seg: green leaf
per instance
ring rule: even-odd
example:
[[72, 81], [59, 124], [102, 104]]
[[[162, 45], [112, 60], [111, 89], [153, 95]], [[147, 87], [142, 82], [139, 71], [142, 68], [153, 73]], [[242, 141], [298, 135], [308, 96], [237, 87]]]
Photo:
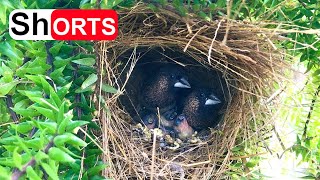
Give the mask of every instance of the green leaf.
[[7, 168], [0, 166], [0, 179], [11, 179], [11, 175], [9, 169], [10, 168]]
[[217, 7], [218, 6], [214, 3], [210, 4], [209, 7], [210, 11], [214, 11]]
[[59, 96], [60, 99], [66, 98], [65, 97], [69, 90], [72, 84], [72, 82], [71, 82], [67, 84], [57, 91], [57, 95]]
[[95, 74], [91, 74], [83, 83], [81, 86], [81, 89], [85, 89], [96, 82], [98, 79], [97, 75]]
[[72, 60], [73, 63], [86, 66], [93, 66], [95, 63], [95, 59], [93, 58], [81, 58], [83, 59]]
[[163, 6], [167, 5], [168, 1], [166, 0], [159, 0], [159, 3]]
[[52, 134], [56, 134], [55, 133], [57, 129], [57, 123], [53, 122], [47, 122], [33, 121], [34, 125], [39, 128], [42, 129], [47, 129], [48, 131], [48, 133]]
[[40, 107], [34, 106], [32, 107], [38, 111], [38, 112], [46, 117], [51, 120], [55, 120], [54, 121], [56, 120], [54, 114], [54, 112], [52, 110]]
[[27, 145], [26, 146], [30, 148], [30, 147], [36, 149], [42, 149], [44, 145], [43, 144], [40, 138], [36, 138], [29, 140], [23, 142]]
[[2, 97], [8, 94], [10, 90], [14, 88], [19, 82], [17, 81], [12, 81], [14, 82], [5, 83], [1, 83], [0, 81], [0, 98], [2, 95]]
[[46, 81], [44, 77], [40, 75], [25, 75], [25, 77], [26, 77], [30, 80], [32, 81], [39, 86], [42, 87], [46, 94], [49, 94], [50, 93], [50, 89], [53, 89], [50, 84]]
[[59, 109], [57, 119], [57, 123], [60, 124], [61, 122], [62, 120], [63, 122], [64, 116], [65, 112], [64, 114], [65, 109], [64, 111], [65, 103], [66, 102], [63, 102]]
[[157, 10], [158, 12], [158, 8], [153, 4], [148, 4], [148, 6], [147, 7], [151, 10], [156, 12]]
[[48, 109], [51, 109], [57, 112], [58, 110], [57, 106], [51, 102], [46, 99], [45, 100], [42, 96], [42, 93], [38, 91], [24, 91], [18, 90], [20, 93], [26, 96], [32, 101], [37, 103], [42, 107], [44, 107]]
[[65, 41], [61, 41], [57, 43], [52, 46], [49, 50], [49, 51], [52, 55], [54, 57], [58, 55], [61, 48], [64, 42]]
[[64, 118], [59, 125], [58, 130], [58, 134], [61, 134], [65, 132], [67, 126], [70, 122], [73, 116], [72, 115], [72, 111], [71, 111], [64, 116], [62, 117]]
[[103, 0], [101, 4], [101, 8], [104, 9], [111, 9], [115, 7], [122, 2], [124, 1], [122, 0], [111, 0], [113, 1], [107, 0]]
[[70, 63], [71, 59], [71, 58], [64, 59], [58, 56], [56, 57], [55, 58], [55, 59], [53, 63], [53, 64], [56, 69], [60, 68], [64, 66], [66, 66]]
[[74, 92], [76, 93], [80, 93], [93, 91], [94, 89], [94, 87], [92, 86], [88, 86], [88, 87], [84, 89], [80, 88], [79, 88]]
[[33, 109], [27, 108], [29, 109], [19, 108], [12, 108], [12, 110], [18, 114], [19, 114], [25, 117], [34, 117], [39, 115], [41, 114], [37, 111]]
[[[200, 11], [200, 7], [201, 8], [200, 4], [196, 4], [192, 5], [192, 7], [193, 11], [197, 12]], [[210, 3], [210, 5], [211, 5], [211, 4]]]
[[310, 144], [311, 142], [310, 138], [306, 138], [305, 141], [305, 146], [308, 148], [310, 148]]
[[32, 44], [31, 46], [32, 41], [26, 40], [19, 40], [19, 44], [21, 44], [21, 46], [28, 49], [29, 50], [33, 50]]
[[80, 5], [81, 6], [89, 2], [91, 0], [81, 0]]
[[4, 167], [0, 166], [0, 179], [11, 179], [11, 174], [9, 170], [9, 168]]
[[211, 19], [205, 12], [201, 11], [198, 13], [199, 16], [207, 21], [211, 21]]
[[72, 132], [75, 128], [80, 127], [84, 125], [89, 124], [89, 122], [85, 121], [73, 121], [69, 122], [69, 123], [66, 128], [67, 133], [68, 132]]
[[41, 98], [43, 95], [44, 94], [40, 91], [30, 91], [22, 90], [18, 90], [18, 92], [25, 96], [27, 96], [30, 100], [32, 97], [36, 97]]
[[[58, 109], [57, 105], [52, 102], [49, 102], [48, 100], [41, 97], [42, 98], [30, 96], [31, 95], [27, 93], [30, 100], [34, 101], [34, 102], [38, 103], [37, 106], [38, 106], [38, 104], [42, 107], [41, 108], [43, 107], [47, 109], [53, 110], [54, 112], [58, 112], [59, 109]], [[32, 106], [33, 108], [37, 105], [33, 105], [35, 106]]]
[[58, 79], [62, 77], [63, 76], [63, 72], [66, 66], [62, 66], [62, 67], [55, 69], [50, 75], [51, 78], [56, 81]]
[[244, 148], [241, 146], [236, 146], [232, 148], [231, 151], [233, 152], [237, 152], [242, 150]]
[[7, 7], [6, 6], [2, 6], [2, 8], [0, 10], [0, 19], [3, 25], [6, 25], [6, 20], [7, 16], [6, 15]]
[[54, 147], [53, 147], [49, 149], [49, 157], [54, 160], [61, 162], [68, 162], [72, 163], [75, 162], [75, 159], [74, 159], [68, 154], [58, 148]]
[[2, 63], [1, 67], [0, 68], [0, 76], [4, 76], [1, 79], [2, 83], [9, 83], [13, 81], [13, 70], [9, 67], [4, 64], [6, 63]]
[[15, 48], [12, 47], [8, 42], [4, 41], [5, 42], [0, 43], [0, 50], [1, 54], [8, 56], [12, 61], [16, 63], [17, 66], [20, 66], [22, 63], [22, 57], [19, 56], [19, 53], [16, 52]]
[[41, 160], [46, 159], [50, 158], [49, 157], [47, 154], [42, 151], [38, 151], [36, 155], [35, 154], [35, 158], [37, 162], [41, 162]]
[[224, 0], [217, 0], [216, 4], [217, 4], [218, 7], [226, 7], [226, 1]]
[[53, 7], [57, 0], [49, 0], [51, 1], [43, 0], [36, 0], [37, 4], [37, 5], [39, 8], [40, 9], [49, 9], [53, 8]]
[[25, 153], [23, 153], [23, 155], [24, 157], [32, 155], [29, 153], [31, 153], [30, 149], [27, 147], [22, 138], [17, 138], [18, 142], [14, 144], [18, 145], [16, 146], [22, 149]]
[[111, 86], [107, 84], [104, 84], [103, 82], [101, 89], [103, 91], [109, 93], [113, 93], [114, 94], [118, 92], [118, 90]]
[[313, 74], [313, 76], [318, 76], [320, 73], [320, 69], [317, 69]]
[[21, 156], [18, 152], [19, 147], [16, 147], [13, 153], [13, 161], [16, 167], [20, 170], [22, 170], [22, 160]]
[[51, 179], [55, 180], [59, 180], [59, 178], [57, 174], [57, 172], [53, 171], [55, 170], [51, 168], [47, 163], [41, 162], [41, 165], [43, 169], [44, 169]]
[[34, 180], [41, 180], [41, 179], [34, 170], [32, 166], [28, 166], [26, 169], [27, 175], [28, 178]]
[[54, 105], [58, 107], [61, 106], [62, 102], [61, 100], [55, 91], [51, 88], [50, 91], [50, 99], [56, 104]]
[[252, 162], [247, 162], [246, 165], [248, 168], [253, 168], [256, 164]]
[[54, 144], [59, 147], [60, 146], [64, 146], [65, 142], [66, 143], [70, 144], [74, 146], [79, 146], [83, 147], [87, 145], [88, 144], [81, 139], [74, 135], [70, 133], [64, 133], [66, 134], [56, 136], [54, 139]]
[[[8, 167], [16, 167], [15, 163], [14, 163], [12, 158], [6, 157], [4, 158], [0, 158], [0, 165], [2, 165]], [[1, 173], [0, 176], [1, 178]]]
[[296, 140], [298, 145], [301, 145], [301, 141], [298, 134], [297, 135], [297, 139]]
[[14, 9], [15, 8], [11, 2], [7, 0], [2, 0], [1, 2], [0, 0], [0, 4], [6, 7], [8, 7], [12, 9]]
[[3, 144], [12, 144], [12, 142], [16, 142], [17, 141], [17, 137], [15, 136], [8, 136], [10, 137], [0, 138], [0, 143]]
[[[83, 158], [81, 157], [83, 156], [80, 156], [74, 153], [67, 148], [62, 146], [60, 147], [59, 148], [70, 155], [79, 159]], [[75, 147], [79, 149], [77, 150], [81, 150], [77, 147]]]
[[33, 127], [30, 123], [26, 122], [22, 122], [18, 124], [12, 124], [11, 126], [15, 129], [20, 133], [24, 134], [30, 131]]
[[100, 164], [102, 165], [98, 165], [93, 167], [89, 169], [88, 170], [88, 175], [91, 176], [101, 174], [99, 173], [107, 167], [107, 165], [105, 164]]
[[44, 77], [40, 76], [41, 83], [42, 87], [46, 94], [51, 94], [49, 93], [54, 92], [54, 89], [53, 88], [47, 81]]
[[263, 3], [263, 4], [267, 4], [270, 0], [264, 0]]

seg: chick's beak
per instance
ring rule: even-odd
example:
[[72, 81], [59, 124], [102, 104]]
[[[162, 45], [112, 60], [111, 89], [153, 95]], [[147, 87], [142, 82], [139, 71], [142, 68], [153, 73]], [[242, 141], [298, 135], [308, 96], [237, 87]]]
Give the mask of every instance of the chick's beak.
[[191, 88], [191, 86], [187, 80], [186, 78], [180, 78], [182, 79], [178, 79], [180, 80], [174, 84], [174, 87], [179, 88]]
[[211, 94], [207, 100], [206, 99], [205, 105], [213, 105], [221, 103], [221, 102], [216, 96], [212, 95]]

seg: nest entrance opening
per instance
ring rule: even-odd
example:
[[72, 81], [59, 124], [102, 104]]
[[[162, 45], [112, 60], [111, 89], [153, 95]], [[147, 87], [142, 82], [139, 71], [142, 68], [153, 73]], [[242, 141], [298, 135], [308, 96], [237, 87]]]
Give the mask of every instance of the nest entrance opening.
[[[231, 102], [231, 96], [237, 90], [232, 89], [223, 73], [218, 70], [200, 63], [193, 58], [188, 54], [183, 52], [179, 49], [174, 47], [167, 48], [159, 47], [148, 47], [150, 48], [138, 47], [140, 48], [130, 49], [120, 55], [118, 59], [121, 64], [118, 68], [124, 72], [121, 76], [121, 83], [125, 84], [125, 91], [124, 95], [120, 96], [119, 100], [122, 107], [131, 117], [130, 123], [136, 124], [141, 122], [143, 125], [141, 110], [143, 108], [140, 104], [141, 95], [143, 91], [145, 80], [155, 75], [156, 72], [163, 67], [169, 64], [176, 64], [181, 66], [187, 74], [189, 83], [193, 86], [214, 89], [215, 94], [222, 98], [223, 104], [223, 108], [221, 108], [219, 117], [216, 121], [220, 122], [223, 118], [229, 103]], [[202, 134], [208, 137], [208, 128], [203, 128], [203, 133]], [[186, 92], [181, 92], [180, 96], [188, 96], [187, 90]], [[212, 118], [216, 118], [212, 114]]]

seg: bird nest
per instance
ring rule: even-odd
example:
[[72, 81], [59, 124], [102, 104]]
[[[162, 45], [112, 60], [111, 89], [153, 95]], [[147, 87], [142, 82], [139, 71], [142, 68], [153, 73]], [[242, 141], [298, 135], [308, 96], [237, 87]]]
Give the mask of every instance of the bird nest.
[[[155, 12], [142, 4], [133, 8], [119, 11], [119, 35], [115, 41], [106, 41], [98, 42], [96, 48], [100, 59], [98, 63], [99, 85], [96, 89], [96, 98], [100, 100], [97, 104], [98, 110], [98, 117], [101, 129], [101, 142], [103, 149], [103, 158], [108, 165], [104, 173], [106, 177], [117, 179], [147, 179], [151, 178], [160, 179], [219, 179], [227, 177], [233, 162], [245, 162], [246, 157], [252, 157], [260, 153], [252, 151], [239, 157], [234, 153], [234, 147], [251, 146], [250, 149], [258, 149], [260, 139], [264, 138], [263, 133], [272, 128], [268, 123], [272, 116], [272, 111], [267, 106], [272, 100], [274, 88], [282, 79], [282, 70], [284, 66], [282, 54], [272, 43], [276, 38], [273, 31], [252, 24], [229, 20], [219, 19], [209, 22], [194, 17], [184, 18], [171, 10], [161, 9]], [[157, 51], [167, 63], [176, 63], [186, 67], [197, 76], [207, 83], [216, 81], [212, 73], [217, 71], [225, 83], [223, 90], [228, 99], [225, 115], [218, 127], [210, 130], [210, 135], [204, 139], [195, 143], [186, 143], [175, 150], [160, 148], [157, 137], [148, 141], [136, 134], [133, 130], [136, 124], [126, 108], [126, 104], [119, 99], [129, 93], [125, 88], [135, 83], [131, 78], [140, 59], [151, 51]], [[118, 89], [118, 93], [108, 93], [109, 87], [102, 84], [107, 84]]]

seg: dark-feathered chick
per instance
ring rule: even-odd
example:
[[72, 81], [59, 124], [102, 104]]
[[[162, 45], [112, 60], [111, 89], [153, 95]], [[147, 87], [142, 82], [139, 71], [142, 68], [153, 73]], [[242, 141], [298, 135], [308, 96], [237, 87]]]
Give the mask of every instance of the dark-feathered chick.
[[149, 77], [146, 81], [142, 89], [141, 94], [142, 100], [141, 104], [146, 108], [153, 111], [153, 112], [157, 112], [157, 106], [161, 112], [159, 113], [164, 112], [175, 107], [176, 105], [176, 96], [180, 89], [185, 88], [189, 88], [191, 87], [187, 79], [188, 79], [186, 74], [183, 68], [177, 65], [166, 65], [160, 68], [158, 72], [156, 72], [154, 76]]
[[204, 88], [196, 88], [183, 100], [180, 108], [182, 109], [182, 113], [186, 118], [189, 125], [198, 130], [210, 127], [215, 127], [219, 122], [220, 117], [224, 102], [223, 101], [223, 97], [217, 97], [212, 89]]

